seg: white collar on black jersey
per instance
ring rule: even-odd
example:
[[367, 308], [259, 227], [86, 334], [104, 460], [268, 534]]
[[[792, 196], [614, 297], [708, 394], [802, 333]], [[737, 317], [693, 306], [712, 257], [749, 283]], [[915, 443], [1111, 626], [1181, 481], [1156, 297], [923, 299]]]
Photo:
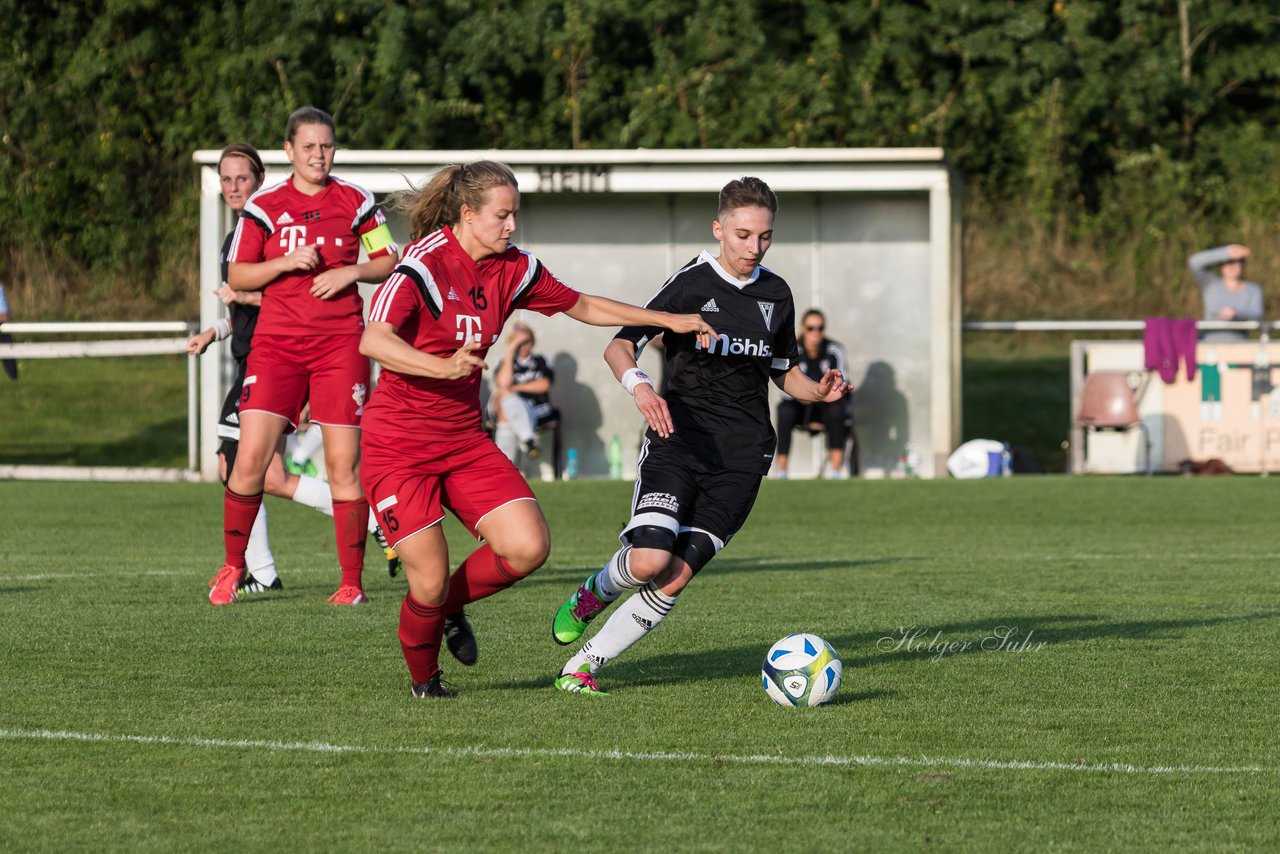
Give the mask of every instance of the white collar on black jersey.
[[704, 250], [699, 254], [699, 261], [710, 265], [715, 272], [729, 284], [740, 290], [746, 286], [758, 280], [761, 268], [760, 264], [754, 269], [750, 278], [744, 281], [740, 280], [728, 273], [708, 251]]

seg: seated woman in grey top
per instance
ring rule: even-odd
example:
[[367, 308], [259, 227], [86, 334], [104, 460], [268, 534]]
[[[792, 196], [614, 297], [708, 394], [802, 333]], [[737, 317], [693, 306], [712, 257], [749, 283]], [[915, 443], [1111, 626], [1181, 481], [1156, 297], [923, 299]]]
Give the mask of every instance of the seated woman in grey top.
[[[1242, 245], [1232, 244], [1197, 252], [1188, 259], [1188, 266], [1202, 293], [1204, 305], [1204, 319], [1230, 321], [1263, 320], [1263, 300], [1262, 289], [1258, 284], [1243, 280], [1244, 265], [1250, 249]], [[1220, 330], [1202, 333], [1201, 341], [1236, 341], [1246, 339], [1248, 335], [1242, 330]], [[1215, 275], [1209, 268], [1219, 266], [1219, 275]]]

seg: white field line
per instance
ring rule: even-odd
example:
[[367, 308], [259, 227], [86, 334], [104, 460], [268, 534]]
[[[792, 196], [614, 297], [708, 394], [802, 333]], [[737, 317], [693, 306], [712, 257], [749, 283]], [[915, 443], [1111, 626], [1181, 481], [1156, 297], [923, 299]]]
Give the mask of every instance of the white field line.
[[0, 729], [0, 739], [130, 744], [315, 753], [387, 754], [506, 759], [524, 759], [567, 758], [584, 761], [661, 762], [695, 764], [729, 763], [733, 764], [814, 767], [894, 767], [1015, 771], [1056, 771], [1140, 775], [1276, 774], [1279, 769], [1256, 766], [1141, 766], [1124, 763], [1082, 764], [1047, 761], [1030, 761], [914, 756], [885, 757], [864, 755], [840, 756], [811, 756], [741, 755], [686, 752], [638, 752], [619, 750], [591, 750], [570, 748], [390, 747], [333, 744], [322, 742], [290, 742], [259, 740], [234, 740], [187, 737], [124, 735], [63, 731]]
[[[1178, 552], [1174, 554], [1095, 553], [984, 555], [983, 560], [989, 562], [1006, 562], [1101, 561], [1154, 562], [1167, 563], [1171, 561], [1254, 562], [1262, 561], [1271, 562], [1280, 559], [1280, 553], [1253, 553], [1231, 554], [1220, 552], [1203, 554]], [[855, 563], [891, 562], [906, 559], [917, 561], [944, 559], [952, 559], [950, 555], [922, 554], [905, 558], [889, 555], [852, 555], [851, 560]], [[794, 558], [763, 558], [759, 559], [737, 559], [740, 563], [758, 566], [775, 566], [792, 569], [804, 563]]]
[[[121, 573], [68, 572], [70, 573], [43, 573], [23, 575], [8, 575], [0, 574], [0, 581], [33, 581], [106, 577], [117, 579], [121, 578]], [[337, 567], [291, 567], [283, 577], [326, 573], [338, 575]], [[156, 577], [183, 577], [196, 578], [200, 577], [189, 571], [161, 570], [131, 573], [135, 576]]]
[[[1012, 557], [1000, 560], [1035, 562], [1071, 561], [1076, 562], [1102, 561], [1117, 562], [1156, 562], [1167, 563], [1170, 559], [1168, 555], [1102, 554], [1079, 554], [1075, 555], [1040, 555]], [[1280, 559], [1280, 553], [1255, 553], [1232, 555], [1221, 553], [1206, 554], [1178, 554], [1177, 559], [1181, 561], [1206, 561], [1232, 563], [1265, 561], [1269, 563]], [[119, 573], [70, 572], [66, 573], [44, 573], [21, 575], [9, 575], [0, 573], [0, 581], [34, 581], [104, 577], [119, 578]], [[299, 574], [337, 573], [335, 567], [290, 567], [280, 572], [283, 578]], [[791, 559], [772, 559], [745, 560], [741, 563], [757, 566], [775, 566], [789, 570], [796, 568], [796, 562]], [[191, 571], [156, 570], [134, 573], [138, 575], [154, 577], [175, 576], [194, 577]], [[883, 558], [887, 561], [893, 558]]]

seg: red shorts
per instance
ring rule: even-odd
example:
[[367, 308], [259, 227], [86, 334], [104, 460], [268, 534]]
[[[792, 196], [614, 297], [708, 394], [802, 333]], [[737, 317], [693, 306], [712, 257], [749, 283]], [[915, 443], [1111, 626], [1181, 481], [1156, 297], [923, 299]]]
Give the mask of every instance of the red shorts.
[[412, 445], [388, 444], [366, 431], [362, 438], [360, 474], [363, 491], [390, 545], [394, 547], [400, 540], [440, 522], [446, 509], [452, 512], [474, 536], [484, 515], [515, 500], [535, 499], [524, 477], [490, 439], [481, 433], [465, 442], [422, 441]]
[[312, 421], [323, 425], [358, 427], [370, 385], [370, 367], [368, 359], [359, 352], [360, 335], [339, 335], [290, 337], [254, 335], [239, 405], [239, 412], [261, 411], [284, 417], [289, 423], [288, 433], [295, 429], [304, 406], [310, 401]]

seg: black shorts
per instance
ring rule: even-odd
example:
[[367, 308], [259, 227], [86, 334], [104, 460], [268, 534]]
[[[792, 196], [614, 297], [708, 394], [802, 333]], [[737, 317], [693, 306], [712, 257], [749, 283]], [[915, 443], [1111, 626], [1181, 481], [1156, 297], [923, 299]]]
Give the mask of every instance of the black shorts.
[[712, 538], [718, 552], [744, 524], [756, 500], [762, 478], [758, 473], [735, 471], [704, 471], [687, 457], [687, 451], [673, 449], [671, 443], [646, 441], [641, 449], [632, 506], [632, 514], [619, 539], [628, 543], [628, 532], [640, 526], [653, 525], [666, 528], [679, 537], [692, 531], [703, 531]]
[[235, 361], [236, 368], [223, 404], [217, 427], [217, 436], [223, 440], [224, 448], [227, 442], [239, 442], [240, 428], [238, 414], [239, 402], [246, 373], [246, 363], [240, 359]]
[[246, 363], [242, 360], [236, 360], [236, 369], [223, 404], [217, 427], [217, 434], [221, 440], [218, 452], [225, 460], [225, 478], [229, 479], [234, 466], [239, 441], [240, 431], [238, 412], [239, 401], [245, 376]]

